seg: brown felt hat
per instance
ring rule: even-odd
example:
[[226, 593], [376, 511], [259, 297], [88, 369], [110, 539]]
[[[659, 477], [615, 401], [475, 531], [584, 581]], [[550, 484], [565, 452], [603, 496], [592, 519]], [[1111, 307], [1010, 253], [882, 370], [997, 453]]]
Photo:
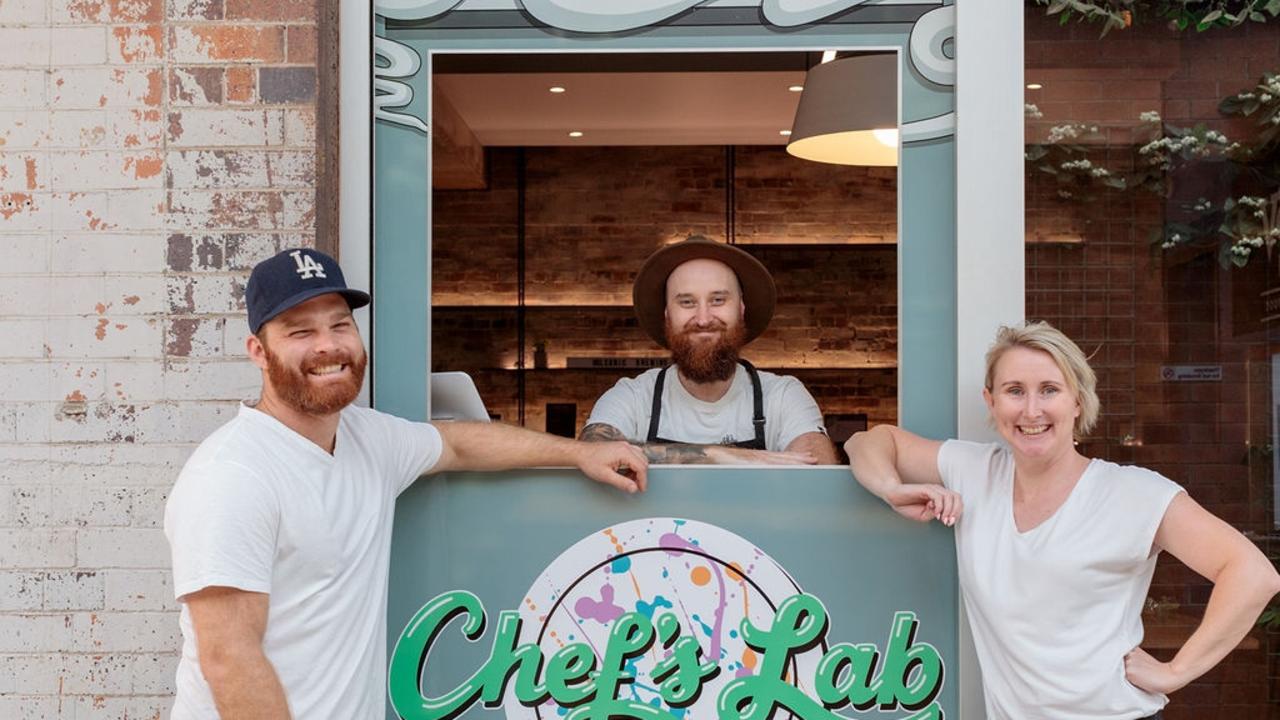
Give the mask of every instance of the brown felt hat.
[[712, 259], [728, 265], [737, 275], [745, 306], [744, 327], [748, 343], [766, 330], [773, 314], [776, 302], [776, 286], [769, 272], [757, 259], [737, 247], [694, 235], [683, 241], [663, 247], [650, 256], [637, 274], [633, 288], [634, 309], [641, 327], [662, 347], [668, 347], [665, 330], [666, 285], [669, 275], [680, 265], [694, 259]]

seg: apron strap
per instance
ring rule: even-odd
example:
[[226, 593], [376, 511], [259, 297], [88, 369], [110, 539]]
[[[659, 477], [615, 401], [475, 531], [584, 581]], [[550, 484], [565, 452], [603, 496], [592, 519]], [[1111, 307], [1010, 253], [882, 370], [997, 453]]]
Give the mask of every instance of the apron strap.
[[744, 359], [739, 359], [739, 363], [746, 369], [751, 379], [753, 390], [753, 424], [755, 432], [755, 442], [760, 449], [764, 449], [766, 445], [764, 429], [765, 425], [762, 385], [756, 368], [748, 361]]
[[661, 400], [663, 392], [665, 379], [667, 372], [671, 366], [666, 366], [661, 369], [656, 379], [653, 393], [651, 411], [651, 419], [648, 431], [646, 443], [650, 443], [661, 442], [658, 438], [658, 429], [661, 412]]

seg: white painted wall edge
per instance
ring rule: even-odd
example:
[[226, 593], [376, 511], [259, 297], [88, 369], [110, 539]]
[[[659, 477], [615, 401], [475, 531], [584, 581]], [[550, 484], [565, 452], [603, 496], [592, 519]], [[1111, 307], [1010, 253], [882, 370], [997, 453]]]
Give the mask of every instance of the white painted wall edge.
[[[372, 3], [342, 1], [339, 10], [339, 138], [340, 160], [339, 195], [339, 256], [344, 275], [349, 285], [367, 291], [372, 289], [372, 106], [372, 48], [373, 24]], [[367, 307], [356, 311], [356, 319], [371, 355], [371, 309]], [[370, 383], [366, 381], [356, 402], [366, 407], [370, 405]]]
[[[981, 399], [985, 353], [999, 325], [1023, 322], [1025, 313], [1024, 66], [1024, 4], [998, 0], [957, 0], [956, 39], [957, 295], [957, 432], [962, 440], [991, 440], [996, 437], [986, 422], [987, 412]], [[977, 658], [962, 602], [959, 675], [962, 720], [977, 720], [985, 716]]]
[[980, 399], [986, 350], [1000, 324], [1021, 323], [1025, 315], [1024, 50], [1023, 5], [1002, 0], [966, 0], [957, 3], [956, 161], [957, 171], [957, 352], [958, 432], [960, 439], [995, 439], [987, 424], [985, 407]]

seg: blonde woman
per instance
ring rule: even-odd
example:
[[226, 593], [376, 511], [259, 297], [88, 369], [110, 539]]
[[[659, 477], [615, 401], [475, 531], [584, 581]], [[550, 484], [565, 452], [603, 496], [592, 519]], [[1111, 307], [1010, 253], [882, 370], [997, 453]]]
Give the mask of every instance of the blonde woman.
[[[1159, 718], [1167, 696], [1211, 669], [1241, 640], [1280, 585], [1276, 570], [1248, 539], [1198, 505], [1178, 485], [1155, 472], [1082, 456], [1072, 442], [1089, 431], [1099, 414], [1095, 375], [1078, 346], [1046, 322], [1001, 329], [987, 356], [984, 398], [1003, 443], [937, 442], [888, 425], [855, 435], [846, 445], [855, 479], [905, 517], [954, 525], [960, 581], [980, 663], [989, 720], [1054, 720]], [[1143, 636], [1141, 613], [1158, 555], [1163, 549], [1215, 584], [1201, 623], [1169, 663], [1159, 661], [1138, 647]]]

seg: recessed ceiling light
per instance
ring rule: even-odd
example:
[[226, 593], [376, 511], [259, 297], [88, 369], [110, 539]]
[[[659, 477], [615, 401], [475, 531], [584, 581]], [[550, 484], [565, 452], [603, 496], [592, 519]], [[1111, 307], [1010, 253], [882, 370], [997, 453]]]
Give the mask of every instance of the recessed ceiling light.
[[561, 86], [553, 86], [548, 89], [550, 93], [558, 94], [566, 92], [565, 88]]
[[779, 134], [783, 136], [789, 136], [793, 133], [790, 129], [779, 130]]
[[1029, 90], [1037, 90], [1042, 89], [1043, 85], [1039, 83], [1030, 83], [1025, 86]]
[[568, 133], [569, 137], [578, 138], [584, 136], [584, 132], [575, 130]]
[[800, 92], [804, 90], [803, 85], [792, 85], [787, 89], [791, 92]]

